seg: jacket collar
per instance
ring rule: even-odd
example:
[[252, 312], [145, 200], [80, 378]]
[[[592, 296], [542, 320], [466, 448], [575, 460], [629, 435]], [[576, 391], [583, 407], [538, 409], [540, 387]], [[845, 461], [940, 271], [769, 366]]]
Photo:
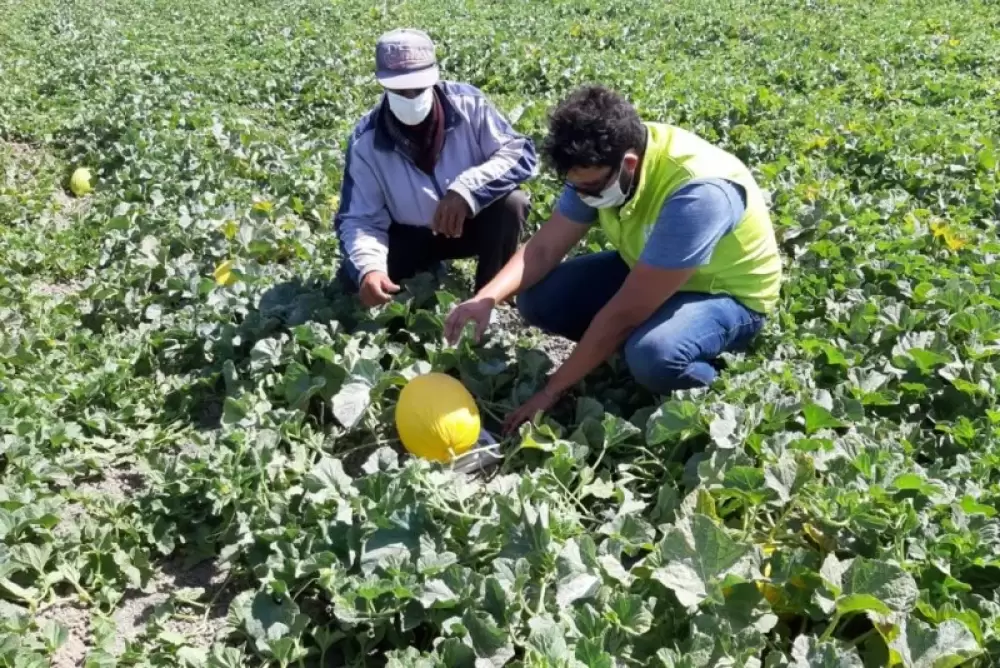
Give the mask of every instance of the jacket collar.
[[[387, 98], [383, 95], [381, 102], [377, 108], [374, 132], [374, 144], [376, 149], [384, 151], [395, 151], [397, 144], [397, 140], [389, 126], [391, 112], [389, 108]], [[438, 98], [441, 102], [445, 118], [445, 134], [461, 122], [461, 115], [448, 95], [443, 84], [439, 83], [434, 86]]]

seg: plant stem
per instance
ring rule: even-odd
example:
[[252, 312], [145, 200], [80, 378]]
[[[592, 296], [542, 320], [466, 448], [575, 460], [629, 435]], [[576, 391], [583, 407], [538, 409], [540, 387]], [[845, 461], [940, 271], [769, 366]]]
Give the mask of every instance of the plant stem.
[[820, 642], [828, 640], [832, 635], [835, 629], [839, 623], [841, 619], [841, 612], [836, 612], [831, 620], [829, 624], [820, 638]]
[[873, 627], [850, 642], [851, 647], [856, 647], [863, 643], [870, 637], [877, 632], [877, 629]]
[[227, 588], [232, 576], [232, 570], [230, 570], [222, 582], [205, 607], [205, 610], [203, 618], [203, 622], [207, 622], [210, 615], [219, 597]]
[[574, 503], [581, 514], [581, 518], [596, 523], [600, 521], [589, 514], [589, 510], [585, 507], [577, 496], [566, 487], [558, 477], [552, 474], [552, 478], [557, 484]]
[[309, 587], [316, 581], [316, 578], [311, 578], [293, 595], [292, 599], [293, 601], [298, 599], [305, 591]]
[[[435, 503], [429, 503], [428, 505], [432, 508], [451, 515], [471, 520], [491, 522], [495, 521], [495, 518], [489, 517], [482, 515], [468, 513], [455, 510], [443, 505], [439, 505]], [[435, 501], [442, 501], [436, 498]]]
[[773, 542], [776, 534], [779, 528], [788, 518], [788, 517], [798, 504], [799, 499], [797, 497], [792, 499], [778, 518], [776, 519], [768, 536], [768, 541]]
[[543, 579], [540, 586], [538, 600], [536, 606], [535, 614], [540, 615], [544, 610], [544, 603], [547, 586], [547, 581]]

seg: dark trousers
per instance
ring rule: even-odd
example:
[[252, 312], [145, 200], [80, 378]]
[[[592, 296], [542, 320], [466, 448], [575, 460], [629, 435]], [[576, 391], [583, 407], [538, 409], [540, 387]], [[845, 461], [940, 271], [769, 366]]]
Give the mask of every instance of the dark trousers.
[[433, 234], [429, 227], [421, 227], [392, 223], [389, 229], [388, 270], [390, 279], [397, 284], [420, 273], [435, 271], [442, 262], [456, 259], [475, 258], [477, 262], [475, 277], [475, 291], [479, 290], [491, 280], [515, 253], [530, 207], [528, 196], [518, 188], [481, 210], [474, 218], [465, 220], [461, 237], [451, 238]]

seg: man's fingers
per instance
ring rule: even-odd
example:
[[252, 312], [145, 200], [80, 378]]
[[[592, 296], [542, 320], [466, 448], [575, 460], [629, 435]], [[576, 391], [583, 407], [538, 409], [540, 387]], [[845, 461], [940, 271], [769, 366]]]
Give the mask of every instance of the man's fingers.
[[[393, 299], [391, 293], [398, 292], [399, 288], [386, 278], [384, 281], [376, 281], [368, 285], [367, 296], [367, 306], [375, 306], [383, 304]], [[363, 292], [363, 298], [365, 293]]]
[[459, 231], [461, 224], [461, 213], [455, 206], [449, 206], [445, 215], [446, 219], [446, 234], [450, 237], [455, 238], [459, 235]]
[[501, 435], [506, 436], [509, 434], [510, 430], [511, 416], [507, 416], [505, 419], [503, 424], [501, 428]]
[[442, 209], [440, 203], [436, 208], [432, 218], [431, 225], [431, 229], [433, 234], [438, 235], [441, 231]]
[[455, 326], [458, 310], [453, 310], [447, 317], [444, 324], [444, 335], [446, 340], [449, 344], [453, 344], [455, 336], [454, 335]]
[[488, 315], [483, 318], [477, 318], [475, 326], [475, 339], [477, 343], [481, 340], [485, 333], [489, 323], [489, 319]]
[[506, 417], [503, 427], [503, 431], [504, 435], [509, 434], [514, 428], [518, 424], [522, 421], [521, 416], [524, 407], [520, 407], [516, 409]]
[[451, 225], [449, 212], [447, 211], [447, 207], [442, 206], [439, 215], [439, 219], [437, 233], [450, 237], [451, 235], [450, 225]]
[[505, 421], [502, 432], [505, 436], [510, 434], [515, 429], [523, 423], [524, 419], [522, 415], [523, 408], [515, 411], [508, 416]]
[[453, 312], [449, 318], [448, 324], [447, 337], [450, 344], [455, 344], [460, 337], [462, 331], [468, 321], [469, 317], [463, 308], [460, 307]]

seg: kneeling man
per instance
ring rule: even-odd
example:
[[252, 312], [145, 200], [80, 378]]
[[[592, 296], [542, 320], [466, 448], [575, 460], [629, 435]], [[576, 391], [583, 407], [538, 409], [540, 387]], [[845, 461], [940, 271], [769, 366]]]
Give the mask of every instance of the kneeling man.
[[[467, 322], [475, 322], [478, 336], [485, 329], [494, 306], [515, 294], [521, 315], [532, 325], [577, 342], [572, 354], [551, 376], [546, 387], [508, 417], [506, 431], [550, 408], [561, 395], [620, 349], [635, 380], [655, 393], [710, 385], [718, 374], [712, 362], [721, 352], [741, 349], [756, 335], [778, 302], [782, 273], [781, 261], [765, 198], [747, 167], [736, 157], [678, 126], [642, 121], [630, 103], [601, 85], [578, 90], [552, 112], [544, 157], [567, 184], [552, 216], [476, 296], [453, 309], [446, 324], [446, 338], [455, 342]], [[564, 262], [565, 256], [597, 222], [615, 250], [584, 255]]]
[[383, 35], [376, 46], [376, 78], [385, 91], [379, 102], [357, 125], [348, 144], [339, 210], [334, 219], [342, 256], [339, 278], [350, 289], [359, 291], [362, 304], [371, 308], [387, 303], [399, 289], [398, 283], [421, 272], [437, 270], [444, 261], [461, 258], [476, 258], [475, 290], [483, 288], [514, 254], [529, 207], [528, 196], [519, 186], [532, 177], [537, 163], [533, 141], [517, 132], [479, 90], [469, 84], [441, 81], [433, 43], [424, 32], [402, 28]]

